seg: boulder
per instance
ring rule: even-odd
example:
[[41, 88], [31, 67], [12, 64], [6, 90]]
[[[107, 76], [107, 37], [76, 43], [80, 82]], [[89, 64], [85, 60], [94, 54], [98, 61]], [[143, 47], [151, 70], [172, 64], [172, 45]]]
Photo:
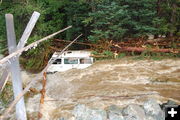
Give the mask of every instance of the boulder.
[[161, 109], [165, 110], [165, 106], [172, 105], [177, 105], [177, 103], [171, 100], [168, 100], [167, 103], [162, 103], [164, 104], [160, 105]]
[[80, 105], [78, 105], [74, 108], [73, 113], [75, 117], [75, 120], [105, 120], [107, 119], [107, 115], [106, 111], [97, 109], [91, 109], [87, 107], [84, 105], [78, 104]]
[[146, 120], [157, 120], [152, 116], [146, 116]]
[[107, 112], [109, 120], [124, 120], [124, 117], [122, 115], [122, 109], [121, 109], [115, 105], [112, 105], [108, 107]]
[[58, 120], [68, 120], [62, 117]]
[[122, 111], [125, 120], [146, 120], [145, 112], [144, 112], [143, 108], [138, 105], [134, 104], [130, 105], [127, 106], [127, 107], [123, 109], [123, 113]]
[[160, 105], [158, 104], [156, 100], [152, 99], [148, 99], [150, 100], [145, 101], [143, 106], [145, 111], [146, 115], [151, 116], [156, 120], [164, 120], [165, 118], [165, 114], [161, 109]]

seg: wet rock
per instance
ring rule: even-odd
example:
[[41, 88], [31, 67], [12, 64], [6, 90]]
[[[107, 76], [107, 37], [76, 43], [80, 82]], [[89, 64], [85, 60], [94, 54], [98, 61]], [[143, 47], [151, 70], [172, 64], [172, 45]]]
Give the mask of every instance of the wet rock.
[[106, 120], [107, 116], [106, 111], [102, 110], [90, 109], [84, 105], [80, 105], [82, 104], [78, 105], [74, 108], [73, 113], [75, 117], [75, 120]]
[[107, 110], [108, 112], [112, 112], [118, 114], [120, 113], [121, 115], [122, 109], [115, 105], [112, 105], [108, 107]]
[[31, 78], [29, 74], [25, 71], [21, 71], [21, 75], [23, 84], [26, 85], [31, 81]]
[[68, 120], [62, 117], [58, 120]]
[[162, 104], [161, 106], [160, 104], [161, 109], [165, 112], [165, 107], [168, 106], [173, 105], [177, 105], [177, 103], [171, 100], [166, 101], [168, 102]]
[[145, 112], [144, 112], [143, 108], [138, 105], [132, 104], [134, 105], [130, 105], [125, 108], [124, 107], [123, 113], [122, 111], [125, 120], [146, 120]]
[[144, 105], [143, 105], [146, 115], [152, 116], [155, 120], [164, 120], [165, 118], [164, 112], [161, 110], [160, 106], [157, 102], [157, 101], [153, 99], [149, 99], [148, 101], [144, 102]]
[[166, 105], [177, 105], [177, 103], [171, 100], [168, 100], [167, 103], [162, 103], [164, 104], [160, 105], [162, 109], [164, 109]]
[[150, 116], [146, 116], [146, 120], [156, 120], [154, 117]]
[[124, 120], [124, 117], [122, 115], [122, 109], [121, 109], [115, 105], [110, 105], [112, 106], [108, 107], [107, 112], [109, 120]]
[[177, 105], [177, 103], [171, 100], [168, 100], [167, 105]]
[[123, 114], [110, 113], [109, 114], [109, 120], [125, 120], [123, 116], [121, 115]]

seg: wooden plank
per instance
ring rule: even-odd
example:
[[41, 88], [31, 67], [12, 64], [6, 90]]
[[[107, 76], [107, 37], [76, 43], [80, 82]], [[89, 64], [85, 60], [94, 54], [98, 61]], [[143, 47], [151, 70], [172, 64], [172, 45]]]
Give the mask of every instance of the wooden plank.
[[23, 33], [22, 37], [21, 37], [17, 47], [17, 49], [20, 49], [24, 47], [33, 29], [40, 15], [40, 13], [35, 11], [33, 12], [35, 13], [33, 13], [31, 18], [26, 27], [26, 28]]
[[[16, 97], [21, 93], [23, 89], [22, 88], [22, 82], [21, 78], [20, 73], [19, 58], [17, 56], [16, 58], [12, 58], [10, 59], [10, 63], [11, 63], [9, 67], [10, 67], [11, 74], [12, 78], [12, 82], [13, 86], [14, 97]], [[9, 54], [10, 54], [16, 51], [16, 39], [14, 30], [14, 26], [13, 15], [11, 14], [7, 14], [5, 15], [6, 21], [7, 36], [8, 42], [8, 46]], [[26, 112], [25, 107], [24, 98], [22, 97], [18, 102], [16, 105], [16, 116], [17, 120], [27, 120]]]
[[[35, 11], [34, 11], [31, 18], [26, 27], [21, 38], [20, 39], [20, 40], [17, 46], [17, 49], [20, 49], [24, 47], [33, 29], [40, 15], [40, 13], [39, 13]], [[9, 73], [8, 69], [7, 69], [3, 72], [2, 77], [0, 81], [0, 91], [4, 90], [3, 89], [3, 85], [4, 87], [8, 79], [9, 74], [8, 71]]]

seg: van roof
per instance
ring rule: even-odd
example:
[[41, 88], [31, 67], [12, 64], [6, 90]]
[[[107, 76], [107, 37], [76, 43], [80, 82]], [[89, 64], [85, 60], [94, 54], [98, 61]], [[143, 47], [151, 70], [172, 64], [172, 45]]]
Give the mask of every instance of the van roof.
[[[90, 57], [91, 55], [91, 51], [66, 51], [61, 55], [59, 57]], [[58, 57], [58, 55], [61, 53], [59, 52], [55, 52], [52, 57]]]

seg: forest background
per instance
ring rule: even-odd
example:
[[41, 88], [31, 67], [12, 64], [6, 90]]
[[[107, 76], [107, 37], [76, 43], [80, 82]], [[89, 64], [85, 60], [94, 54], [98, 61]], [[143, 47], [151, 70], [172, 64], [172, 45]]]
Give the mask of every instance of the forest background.
[[[130, 38], [133, 39], [142, 38], [146, 40], [148, 35], [153, 35], [155, 39], [159, 37], [172, 38], [179, 38], [180, 34], [180, 0], [0, 0], [0, 53], [6, 55], [8, 54], [7, 47], [7, 42], [5, 22], [5, 14], [10, 13], [14, 15], [15, 29], [17, 42], [19, 40], [33, 12], [34, 11], [38, 11], [41, 15], [28, 41], [28, 45], [29, 44], [63, 28], [71, 25], [74, 27], [59, 35], [55, 38], [66, 40], [73, 40], [77, 36], [82, 33], [84, 35], [78, 41], [80, 42], [96, 44], [100, 44], [107, 41], [120, 42], [125, 41]], [[37, 71], [41, 70], [47, 62], [51, 54], [57, 49], [62, 47], [60, 42], [58, 42], [53, 39], [42, 43], [36, 48], [24, 53], [21, 58], [21, 63], [22, 67], [28, 70]], [[72, 49], [89, 49], [89, 47], [76, 44], [72, 45]], [[172, 47], [176, 48], [178, 46], [172, 42]]]

